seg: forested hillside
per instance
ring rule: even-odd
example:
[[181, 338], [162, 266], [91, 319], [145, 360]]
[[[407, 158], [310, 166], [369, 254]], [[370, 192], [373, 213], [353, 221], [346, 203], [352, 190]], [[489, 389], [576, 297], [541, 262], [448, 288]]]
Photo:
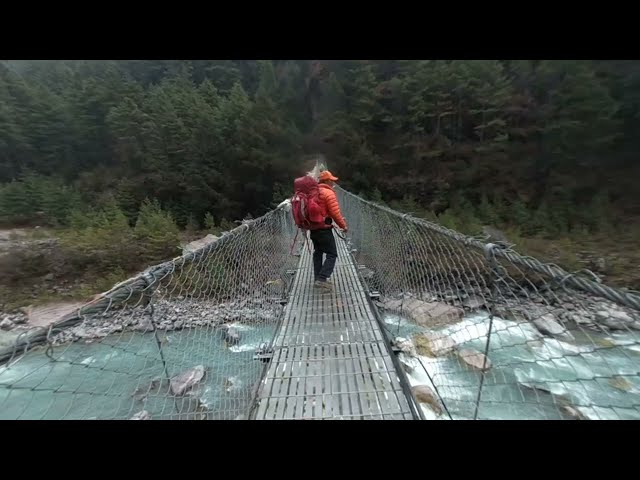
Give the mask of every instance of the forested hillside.
[[132, 221], [145, 198], [155, 198], [184, 226], [191, 215], [201, 226], [208, 211], [217, 222], [261, 214], [290, 193], [292, 177], [302, 171], [301, 159], [304, 154], [324, 153], [346, 188], [385, 202], [406, 198], [437, 214], [476, 207], [473, 212], [483, 223], [518, 223], [530, 233], [599, 227], [607, 210], [618, 220], [640, 214], [640, 201], [633, 184], [640, 175], [640, 162], [635, 159], [639, 140], [640, 61], [280, 61], [6, 61], [0, 68], [0, 180], [5, 184], [2, 190], [2, 222], [29, 222], [39, 210], [51, 222], [65, 222], [71, 210], [89, 205], [100, 206], [112, 197]]
[[640, 217], [640, 196], [635, 185], [640, 177], [640, 62], [593, 60], [446, 60], [261, 61], [231, 60], [164, 61], [129, 60], [125, 61], [1, 61], [0, 66], [0, 223], [3, 227], [42, 226], [79, 229], [108, 224], [114, 233], [123, 219], [133, 231], [149, 220], [138, 216], [144, 204], [148, 216], [194, 230], [226, 225], [249, 214], [259, 216], [290, 195], [293, 178], [306, 170], [305, 155], [323, 154], [345, 188], [371, 199], [433, 218], [467, 233], [478, 233], [482, 225], [490, 225], [529, 238], [549, 239], [631, 232]]

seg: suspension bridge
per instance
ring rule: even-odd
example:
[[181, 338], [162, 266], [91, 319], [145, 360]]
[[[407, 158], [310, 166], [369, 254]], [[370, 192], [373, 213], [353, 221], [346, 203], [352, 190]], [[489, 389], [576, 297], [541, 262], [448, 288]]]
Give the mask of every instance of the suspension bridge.
[[604, 285], [587, 272], [570, 272], [519, 254], [509, 246], [469, 236], [376, 204], [336, 187], [342, 211], [349, 223], [349, 238], [337, 238], [340, 254], [333, 278], [334, 290], [326, 294], [313, 289], [310, 251], [302, 236], [291, 249], [296, 229], [287, 203], [259, 218], [246, 222], [205, 247], [143, 271], [46, 328], [24, 329], [9, 346], [0, 347], [0, 419], [393, 419], [640, 419], [640, 293]]

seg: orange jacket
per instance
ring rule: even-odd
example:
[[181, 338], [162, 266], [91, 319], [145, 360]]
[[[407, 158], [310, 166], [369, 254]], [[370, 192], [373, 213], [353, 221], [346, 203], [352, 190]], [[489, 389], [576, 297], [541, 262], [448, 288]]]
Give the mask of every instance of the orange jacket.
[[323, 214], [326, 217], [331, 217], [336, 224], [342, 229], [346, 229], [347, 225], [345, 220], [341, 213], [338, 201], [335, 193], [332, 187], [326, 184], [320, 183], [319, 186], [319, 196], [324, 209]]

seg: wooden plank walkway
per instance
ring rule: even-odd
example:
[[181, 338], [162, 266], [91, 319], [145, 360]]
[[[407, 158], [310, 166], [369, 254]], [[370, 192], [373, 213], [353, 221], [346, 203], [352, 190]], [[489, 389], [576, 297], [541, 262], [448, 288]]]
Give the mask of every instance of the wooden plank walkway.
[[385, 343], [385, 339], [375, 318], [344, 241], [337, 237], [338, 258], [332, 279], [335, 291], [328, 293], [313, 288], [313, 270], [311, 254], [304, 248], [281, 326], [273, 342], [273, 356], [259, 387], [252, 419], [414, 419], [413, 415]]

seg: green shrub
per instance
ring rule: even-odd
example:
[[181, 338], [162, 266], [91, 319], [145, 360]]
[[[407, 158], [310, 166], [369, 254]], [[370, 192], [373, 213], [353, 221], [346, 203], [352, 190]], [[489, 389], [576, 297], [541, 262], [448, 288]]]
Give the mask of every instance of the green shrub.
[[134, 231], [135, 238], [140, 248], [141, 259], [149, 262], [172, 258], [179, 254], [180, 248], [180, 239], [178, 226], [170, 213], [162, 210], [159, 204], [156, 200], [153, 201], [145, 200], [141, 207]]

